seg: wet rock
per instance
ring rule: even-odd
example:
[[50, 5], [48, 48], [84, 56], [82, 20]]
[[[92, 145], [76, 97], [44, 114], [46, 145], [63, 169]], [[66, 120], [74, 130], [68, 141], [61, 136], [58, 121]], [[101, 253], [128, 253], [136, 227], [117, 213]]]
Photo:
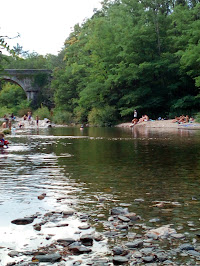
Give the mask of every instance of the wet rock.
[[200, 233], [197, 233], [196, 236], [200, 238]]
[[146, 257], [142, 257], [143, 261], [146, 263], [150, 263], [154, 261], [154, 256], [144, 256]]
[[65, 246], [65, 247], [70, 245], [71, 244], [75, 242], [75, 240], [71, 238], [64, 238], [62, 239], [58, 239], [57, 241], [60, 245]]
[[116, 207], [114, 208], [112, 208], [111, 213], [111, 215], [124, 215], [129, 213], [128, 208]]
[[56, 253], [54, 254], [38, 255], [34, 256], [33, 260], [35, 259], [39, 261], [40, 262], [50, 262], [52, 263], [60, 261], [62, 257], [61, 256], [59, 253]]
[[194, 250], [188, 250], [187, 253], [188, 255], [193, 256], [200, 258], [200, 252], [198, 252]]
[[124, 224], [126, 225], [118, 225], [117, 224], [116, 229], [121, 230], [128, 230], [128, 225]]
[[117, 247], [119, 246], [115, 247], [112, 249], [114, 255], [122, 255], [124, 252], [125, 251], [123, 247]]
[[140, 198], [136, 199], [134, 199], [134, 202], [144, 202], [144, 199]]
[[104, 218], [106, 216], [103, 214], [98, 214], [97, 217], [100, 218]]
[[46, 197], [46, 193], [44, 193], [38, 196], [39, 201], [40, 200], [42, 200]]
[[179, 248], [182, 252], [182, 250], [188, 250], [186, 251], [190, 250], [194, 250], [194, 247], [191, 245], [186, 243], [181, 245], [180, 244]]
[[124, 215], [132, 221], [136, 221], [141, 219], [140, 216], [137, 216], [136, 213], [129, 213]]
[[174, 234], [176, 234], [176, 230], [171, 228], [170, 229], [170, 225], [166, 225], [155, 229], [152, 229], [147, 232], [147, 234], [151, 233], [155, 234], [159, 237], [162, 238], [166, 238], [171, 235]]
[[82, 235], [80, 238], [81, 243], [86, 246], [92, 246], [93, 244], [93, 236], [88, 234], [89, 235]]
[[122, 221], [123, 222], [130, 222], [130, 219], [128, 217], [124, 216], [120, 216], [122, 215], [118, 216], [118, 219]]
[[154, 223], [159, 222], [161, 220], [158, 218], [152, 218], [154, 219], [150, 219], [149, 222]]
[[34, 220], [34, 218], [32, 217], [27, 218], [29, 217], [25, 218], [22, 218], [16, 219], [10, 222], [17, 225], [24, 225], [32, 223]]
[[139, 240], [132, 241], [134, 242], [129, 242], [125, 244], [129, 249], [137, 248], [141, 248], [143, 245], [143, 240], [137, 239]]
[[104, 235], [108, 237], [114, 237], [118, 235], [118, 232], [114, 231], [107, 231], [107, 233], [106, 231]]
[[69, 250], [75, 254], [77, 254], [90, 253], [92, 250], [91, 249], [84, 246], [81, 246], [77, 245], [79, 246], [71, 245], [69, 246]]
[[154, 240], [157, 240], [158, 239], [158, 235], [153, 233], [147, 233], [145, 236]]
[[62, 212], [63, 216], [70, 216], [74, 215], [74, 211], [68, 210], [69, 211], [64, 211]]
[[134, 257], [137, 258], [141, 258], [142, 257], [142, 253], [138, 251], [135, 251], [133, 254]]
[[163, 265], [170, 265], [170, 266], [175, 264], [170, 260], [167, 260], [163, 262]]
[[14, 251], [14, 250], [10, 252], [7, 254], [11, 257], [18, 257], [20, 253], [18, 251]]
[[108, 220], [109, 221], [111, 222], [114, 221], [114, 217], [109, 217]]
[[114, 256], [113, 259], [113, 263], [116, 265], [120, 265], [121, 264], [129, 262], [127, 261], [129, 260], [125, 257], [121, 256]]
[[94, 236], [95, 241], [97, 241], [98, 242], [103, 240], [104, 239], [103, 235], [96, 233]]
[[36, 224], [32, 226], [34, 227], [33, 228], [37, 231], [41, 231], [41, 225], [40, 224]]
[[84, 225], [77, 227], [81, 230], [85, 230], [90, 229], [90, 225]]
[[183, 234], [171, 234], [171, 237], [177, 239], [181, 239], [185, 238], [185, 235]]
[[87, 221], [89, 218], [90, 217], [86, 214], [81, 214], [79, 218], [81, 221]]
[[56, 227], [65, 227], [70, 225], [68, 223], [64, 223], [62, 224], [57, 224]]
[[152, 254], [153, 250], [153, 248], [142, 248], [140, 251], [141, 253], [147, 256]]
[[157, 252], [159, 253], [155, 253], [155, 255], [157, 259], [159, 262], [163, 262], [167, 260], [168, 258], [168, 256], [163, 252]]
[[99, 203], [100, 202], [103, 202], [107, 200], [106, 198], [102, 197], [98, 198]]

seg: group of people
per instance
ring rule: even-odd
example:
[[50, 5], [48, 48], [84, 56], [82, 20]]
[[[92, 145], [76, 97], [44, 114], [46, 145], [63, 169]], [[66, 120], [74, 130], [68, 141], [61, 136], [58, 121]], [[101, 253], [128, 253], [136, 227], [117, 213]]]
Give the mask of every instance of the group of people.
[[13, 122], [15, 118], [13, 114], [9, 115], [8, 118], [5, 114], [3, 118], [4, 119], [4, 123], [3, 121], [2, 126], [4, 129], [7, 128], [11, 129], [12, 124], [12, 120]]
[[174, 123], [180, 123], [178, 124], [183, 123], [187, 123], [195, 121], [194, 120], [194, 118], [192, 117], [187, 116], [189, 115], [184, 116], [184, 115], [179, 116], [181, 117], [176, 117], [171, 121]]
[[138, 119], [138, 117], [137, 110], [134, 110], [134, 117], [132, 121], [131, 120], [132, 125], [130, 127], [134, 126], [135, 124], [140, 123], [145, 121], [149, 121], [149, 117], [146, 115], [142, 115], [142, 117]]

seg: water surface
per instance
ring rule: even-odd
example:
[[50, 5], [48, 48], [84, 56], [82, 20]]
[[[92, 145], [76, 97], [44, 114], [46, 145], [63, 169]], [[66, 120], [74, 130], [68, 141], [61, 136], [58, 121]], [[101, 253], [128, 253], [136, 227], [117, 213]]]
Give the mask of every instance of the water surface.
[[[35, 221], [39, 221], [41, 216], [49, 211], [62, 211], [74, 208], [79, 212], [90, 214], [94, 219], [100, 215], [106, 221], [110, 214], [110, 209], [115, 206], [127, 206], [130, 212], [134, 212], [141, 216], [141, 222], [147, 226], [160, 226], [169, 224], [179, 232], [187, 235], [187, 241], [199, 241], [195, 234], [199, 231], [200, 189], [200, 131], [183, 129], [179, 130], [157, 131], [153, 129], [89, 128], [53, 128], [47, 129], [19, 131], [14, 135], [8, 137], [11, 143], [8, 150], [0, 150], [0, 211], [1, 215], [0, 226], [0, 257], [3, 263], [14, 260], [7, 256], [9, 249], [20, 250], [30, 250], [49, 243], [43, 235], [56, 234], [55, 238], [64, 235], [70, 238], [80, 223], [72, 218], [71, 225], [75, 230], [67, 229], [54, 229], [44, 228], [41, 235], [36, 234], [31, 225], [23, 226], [18, 226], [11, 224], [11, 220], [39, 213], [40, 215]], [[162, 208], [155, 207], [155, 201], [165, 201], [170, 203], [168, 207]], [[97, 230], [104, 231], [103, 225], [96, 220], [95, 226]], [[37, 197], [42, 193], [46, 193], [47, 197], [41, 202]], [[155, 225], [149, 221], [153, 218], [160, 219]], [[115, 239], [114, 243], [108, 243], [111, 245], [122, 242], [122, 239]], [[105, 198], [104, 204], [99, 203], [98, 198]], [[138, 198], [144, 200], [138, 202]]]

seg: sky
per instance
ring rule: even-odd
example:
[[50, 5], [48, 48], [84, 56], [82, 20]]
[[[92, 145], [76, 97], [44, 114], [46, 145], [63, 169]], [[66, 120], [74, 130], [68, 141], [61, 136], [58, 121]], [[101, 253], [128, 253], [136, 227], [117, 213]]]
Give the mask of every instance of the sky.
[[78, 23], [81, 24], [86, 19], [92, 17], [94, 8], [101, 9], [101, 0], [0, 0], [0, 6], [1, 10], [0, 19], [0, 36], [5, 36], [14, 37], [20, 34], [20, 37], [12, 40], [6, 40], [11, 47], [16, 45], [18, 42], [20, 46], [22, 46], [24, 51], [35, 52], [42, 55], [51, 54], [57, 54], [62, 49], [65, 40], [73, 29], [74, 25]]

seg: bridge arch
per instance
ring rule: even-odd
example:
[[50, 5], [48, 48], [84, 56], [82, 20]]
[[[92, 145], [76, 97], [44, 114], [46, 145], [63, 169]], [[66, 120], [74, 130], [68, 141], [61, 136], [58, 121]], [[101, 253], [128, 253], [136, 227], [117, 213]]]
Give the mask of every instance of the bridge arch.
[[40, 77], [46, 77], [45, 82], [50, 82], [52, 72], [51, 70], [41, 69], [4, 69], [6, 70], [0, 72], [0, 81], [3, 80], [10, 81], [20, 86], [25, 92], [28, 100], [29, 100], [33, 103], [37, 101], [37, 96], [41, 89], [40, 84], [36, 81], [42, 78]]

